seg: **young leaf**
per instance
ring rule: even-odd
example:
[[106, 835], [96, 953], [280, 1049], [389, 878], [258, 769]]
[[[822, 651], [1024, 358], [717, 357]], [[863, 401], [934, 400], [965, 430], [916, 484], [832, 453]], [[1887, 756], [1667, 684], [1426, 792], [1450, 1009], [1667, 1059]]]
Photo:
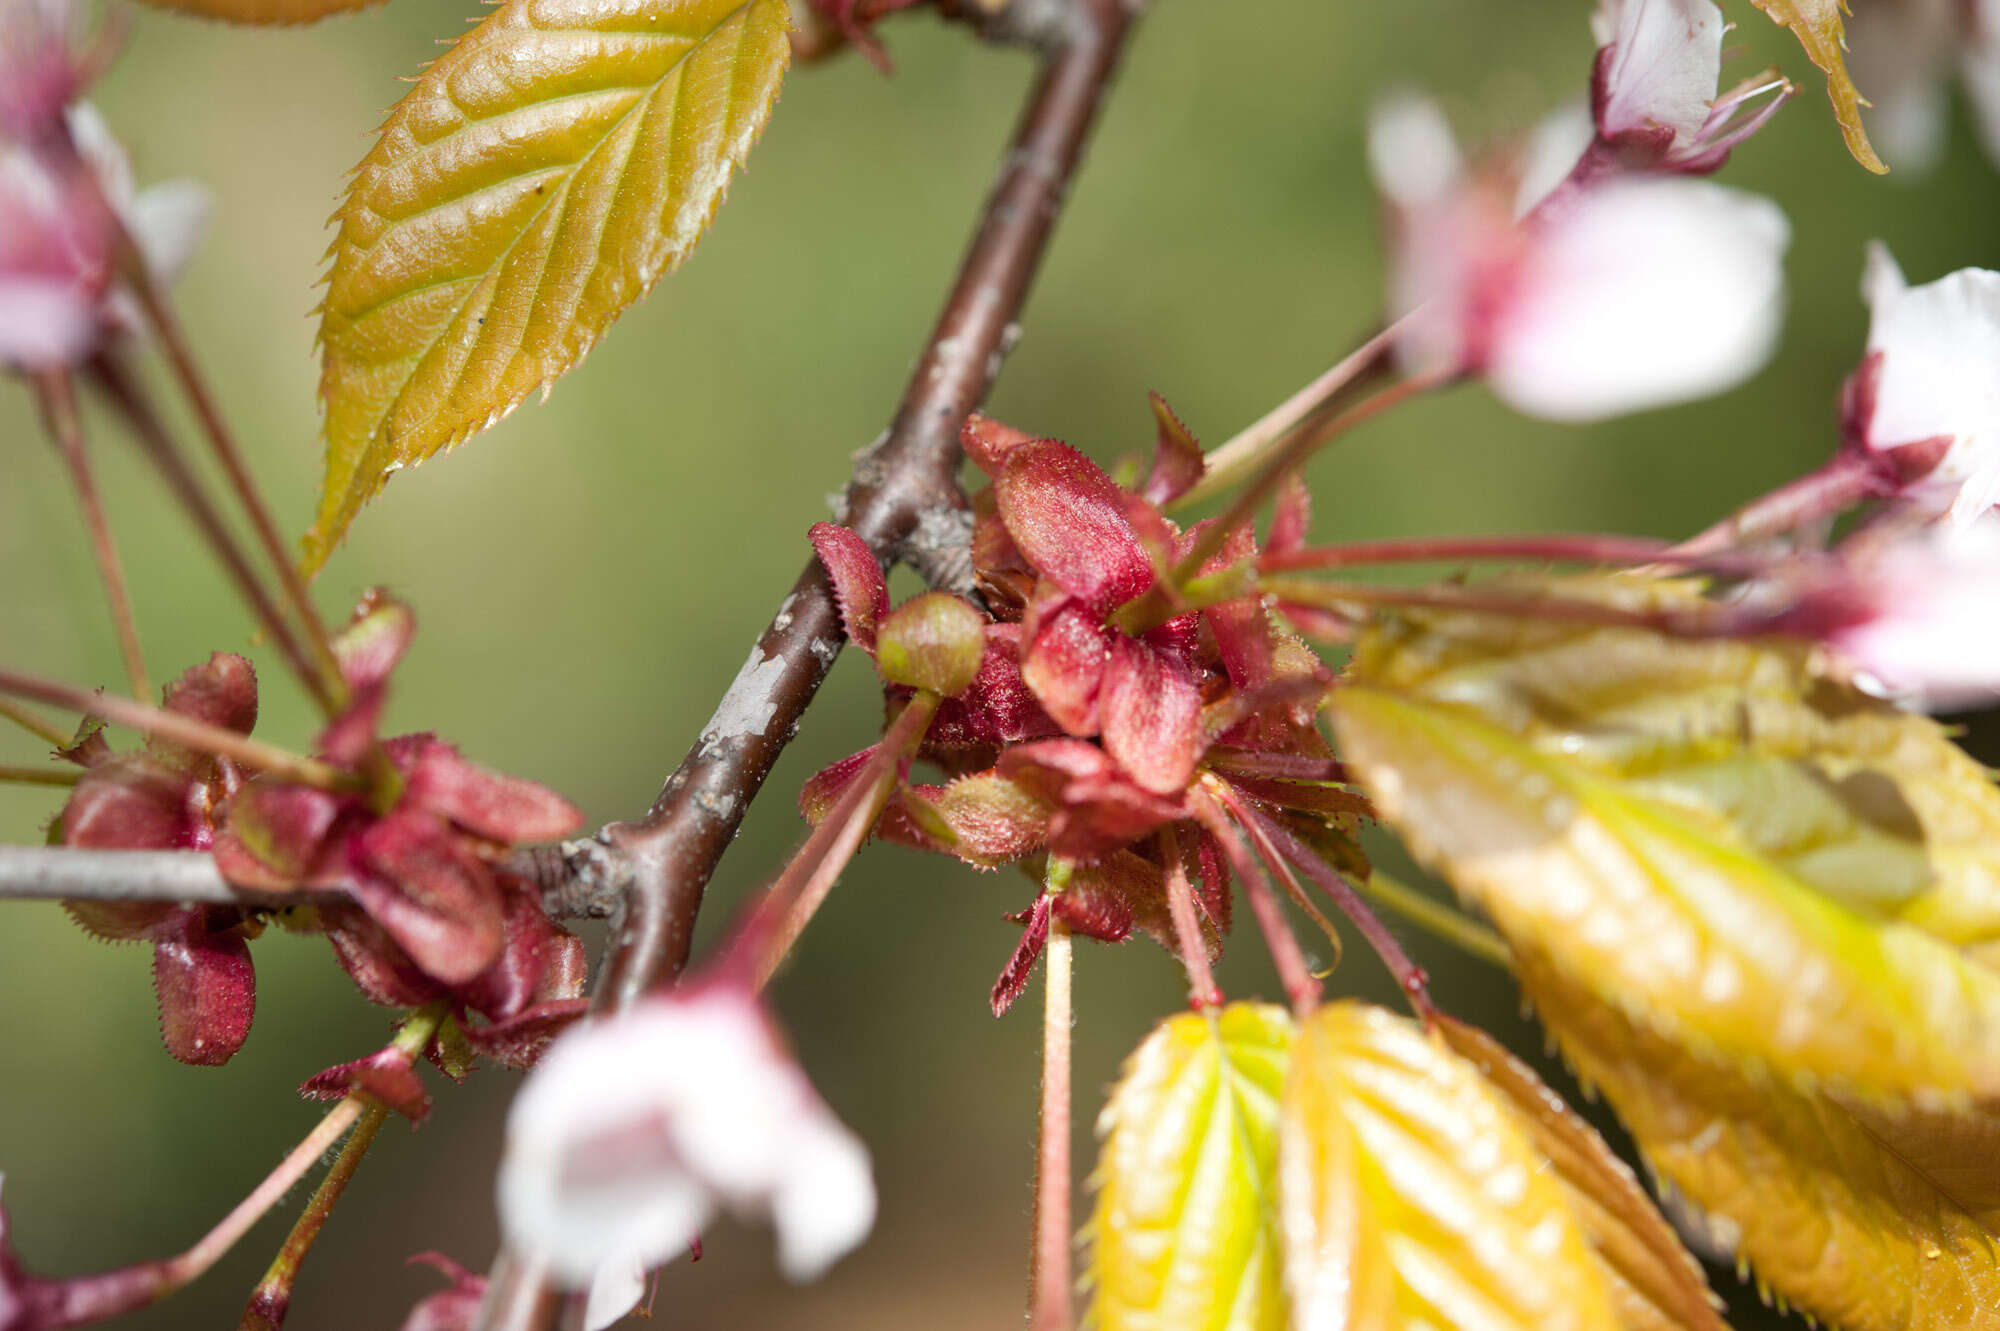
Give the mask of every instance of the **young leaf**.
[[1095, 1181], [1099, 1192], [1091, 1226], [1091, 1324], [1099, 1331], [1287, 1331], [1288, 1323], [1280, 1273], [1273, 1180], [1279, 1097], [1292, 1022], [1281, 1007], [1238, 1003], [1211, 1014], [1183, 1014], [1163, 1022], [1132, 1055], [1098, 1125], [1105, 1141]]
[[310, 23], [337, 13], [356, 11], [380, 4], [384, 0], [144, 0], [154, 7], [198, 17], [243, 24], [286, 25]]
[[1629, 1169], [1600, 1135], [1531, 1069], [1486, 1032], [1447, 1016], [1440, 1019], [1438, 1033], [1450, 1048], [1480, 1071], [1491, 1088], [1498, 1091], [1537, 1150], [1549, 1159], [1572, 1213], [1576, 1215], [1598, 1260], [1622, 1331], [1726, 1331], [1697, 1260], [1688, 1252]]
[[1416, 1024], [1376, 1007], [1343, 1001], [1317, 1010], [1297, 1031], [1284, 1090], [1279, 1153], [1285, 1272], [1297, 1327], [1407, 1331], [1438, 1327], [1475, 1327], [1496, 1331], [1620, 1331], [1602, 1276], [1564, 1192], [1510, 1110], [1471, 1065], [1427, 1037]]
[[1825, 74], [1830, 99], [1850, 154], [1866, 169], [1879, 175], [1888, 171], [1871, 146], [1859, 111], [1864, 102], [1846, 69], [1843, 23], [1844, 0], [1751, 0], [1777, 24], [1790, 30], [1814, 65]]
[[1538, 955], [1521, 957], [1522, 984], [1577, 1071], [1616, 1107], [1658, 1177], [1705, 1213], [1709, 1240], [1751, 1268], [1766, 1288], [1836, 1331], [1990, 1331], [2000, 1324], [2000, 1272], [1995, 1235], [2000, 1223], [2000, 1123], [1989, 1110], [1885, 1112], [1841, 1104], [1829, 1096], [1747, 1079], [1715, 1067], [1596, 1001]]
[[[2000, 926], [2000, 796], [1930, 721], [1897, 713], [1815, 672], [1809, 653], [1777, 645], [1672, 639], [1649, 632], [1462, 613], [1397, 616], [1366, 634], [1331, 705], [1345, 758], [1383, 815], [1520, 949], [1532, 949], [1625, 1015], [1717, 1064], [1807, 1087], [1825, 1084], [1881, 1101], [1933, 1103], [2000, 1093], [2000, 975], [1984, 963]], [[1602, 596], [1631, 607], [1689, 606], [1698, 594], [1684, 582], [1625, 578], [1513, 583], [1514, 591]]]
[[328, 463], [318, 516], [305, 541], [304, 567], [316, 572], [360, 509], [393, 473], [483, 429], [572, 367], [616, 316], [693, 248], [766, 120], [789, 58], [786, 0], [507, 0], [429, 68], [388, 118], [378, 143], [360, 165], [339, 218], [320, 332]]

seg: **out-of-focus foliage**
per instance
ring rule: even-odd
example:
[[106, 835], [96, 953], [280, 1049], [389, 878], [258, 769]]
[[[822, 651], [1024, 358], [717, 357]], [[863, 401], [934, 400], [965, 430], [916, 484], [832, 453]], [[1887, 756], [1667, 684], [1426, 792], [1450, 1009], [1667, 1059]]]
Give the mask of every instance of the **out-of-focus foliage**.
[[316, 572], [359, 510], [391, 474], [483, 429], [570, 369], [618, 314], [694, 248], [768, 117], [790, 55], [787, 0], [635, 0], [610, 6], [580, 0], [509, 0], [429, 68], [390, 116], [349, 190], [334, 245], [321, 326], [327, 467], [319, 514], [306, 541], [306, 567]]
[[1512, 1111], [1472, 1067], [1410, 1021], [1370, 1005], [1344, 1002], [1321, 1008], [1304, 1021], [1294, 1041], [1283, 1101], [1279, 1170], [1286, 1284], [1299, 1328], [1354, 1328], [1358, 1331], [1416, 1331], [1429, 1327], [1481, 1328], [1485, 1331], [1616, 1331], [1621, 1326], [1602, 1273], [1561, 1184]]
[[[1383, 812], [1508, 938], [1524, 988], [1587, 1080], [1601, 1086], [1661, 1172], [1709, 1215], [1716, 1246], [1750, 1263], [1777, 1294], [1840, 1327], [1975, 1325], [1995, 1307], [1988, 1116], [1999, 1065], [2000, 978], [1991, 970], [2000, 794], [1932, 721], [1896, 711], [1831, 678], [1804, 650], [1746, 642], [1675, 641], [1645, 629], [1512, 622], [1471, 612], [1390, 616], [1365, 638], [1333, 707], [1344, 753]], [[1513, 589], [1597, 599], [1631, 609], [1688, 609], [1699, 597], [1688, 581], [1629, 577], [1508, 582]]]
[[1281, 1007], [1235, 1003], [1217, 1012], [1186, 1014], [1164, 1021], [1134, 1053], [1099, 1122], [1105, 1139], [1096, 1178], [1098, 1197], [1090, 1223], [1090, 1323], [1101, 1331], [1283, 1331], [1290, 1325], [1281, 1280], [1274, 1179], [1279, 1103], [1293, 1023]]

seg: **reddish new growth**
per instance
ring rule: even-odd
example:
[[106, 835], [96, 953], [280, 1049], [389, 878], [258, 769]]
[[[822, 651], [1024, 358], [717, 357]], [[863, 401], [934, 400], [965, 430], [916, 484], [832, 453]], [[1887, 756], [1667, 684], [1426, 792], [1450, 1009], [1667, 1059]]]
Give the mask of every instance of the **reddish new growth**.
[[[136, 753], [113, 755], [95, 734], [69, 752], [88, 767], [57, 824], [64, 844], [97, 848], [210, 850], [225, 878], [240, 886], [276, 892], [304, 885], [341, 889], [349, 901], [296, 907], [275, 916], [288, 929], [325, 934], [342, 965], [370, 1000], [406, 1009], [445, 1001], [471, 1049], [523, 1067], [560, 1026], [581, 1013], [585, 960], [582, 942], [549, 919], [534, 888], [499, 867], [514, 844], [560, 838], [582, 823], [577, 808], [540, 785], [487, 771], [429, 733], [377, 739], [390, 674], [414, 634], [414, 617], [396, 601], [370, 600], [332, 645], [351, 698], [318, 738], [319, 757], [351, 781], [331, 790], [264, 775], [247, 777], [235, 763], [153, 737]], [[72, 901], [68, 908], [99, 937], [151, 941], [166, 1045], [183, 1062], [220, 1064], [241, 1047], [254, 1009], [254, 980], [246, 941], [261, 930], [264, 914], [240, 908]], [[256, 681], [243, 658], [220, 653], [166, 690], [166, 709], [247, 734], [256, 716]], [[407, 1112], [420, 1113], [423, 1101], [405, 1065], [385, 1071], [364, 1060], [319, 1074], [305, 1090], [335, 1098], [359, 1087]], [[488, 1025], [466, 1024], [467, 1012], [485, 1017]]]
[[[1054, 917], [1094, 939], [1117, 942], [1141, 929], [1187, 960], [1198, 1004], [1217, 1001], [1205, 967], [1230, 925], [1231, 871], [1243, 879], [1297, 999], [1312, 988], [1263, 880], [1268, 868], [1307, 909], [1293, 866], [1345, 896], [1328, 856], [1350, 868], [1363, 863], [1346, 834], [1367, 811], [1362, 797], [1339, 784], [1340, 769], [1313, 720], [1332, 675], [1250, 588], [1259, 543], [1247, 524], [1226, 532], [1196, 568], [1178, 567], [1218, 536], [1207, 522], [1183, 531], [1161, 510], [1202, 478], [1203, 454], [1180, 422], [1157, 399], [1158, 441], [1150, 468], [1136, 487], [1122, 488], [1077, 449], [974, 416], [963, 431], [966, 453], [993, 483], [975, 497], [974, 556], [986, 649], [967, 688], [943, 701], [915, 756], [942, 770], [943, 782], [900, 786], [877, 825], [876, 835], [987, 867], [1016, 862], [1052, 888], [1023, 915], [1024, 937], [991, 996], [997, 1014], [1017, 997]], [[886, 596], [880, 567], [853, 533], [821, 523], [812, 538], [834, 582], [850, 637], [873, 654]], [[818, 822], [867, 764], [873, 748], [833, 764], [808, 781], [801, 805]], [[1274, 547], [1297, 546], [1306, 529], [1305, 493], [1288, 488], [1271, 534]], [[884, 669], [892, 712], [913, 693]]]

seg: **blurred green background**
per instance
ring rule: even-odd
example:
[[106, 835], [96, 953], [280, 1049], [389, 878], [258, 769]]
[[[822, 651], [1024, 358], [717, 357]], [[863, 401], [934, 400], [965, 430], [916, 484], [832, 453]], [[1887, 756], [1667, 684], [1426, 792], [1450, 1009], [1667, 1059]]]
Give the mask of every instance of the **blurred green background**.
[[[1030, 59], [915, 15], [884, 29], [900, 71], [887, 81], [853, 57], [793, 72], [769, 131], [699, 254], [621, 324], [560, 388], [451, 457], [396, 479], [318, 584], [330, 611], [380, 582], [416, 604], [424, 629], [398, 680], [391, 729], [440, 729], [480, 760], [554, 784], [600, 820], [637, 813], [690, 741], [808, 551], [803, 534], [889, 413], [946, 286], [1030, 74]], [[1149, 445], [1145, 390], [1161, 389], [1204, 439], [1222, 439], [1346, 351], [1375, 316], [1383, 279], [1361, 128], [1369, 100], [1397, 82], [1437, 89], [1468, 134], [1515, 134], [1585, 85], [1588, 0], [1502, 5], [1486, 0], [1160, 0], [1143, 24], [992, 405], [1002, 416], [1107, 456]], [[721, 1225], [700, 1265], [669, 1270], [657, 1310], [669, 1327], [1007, 1328], [1019, 1322], [1036, 1078], [1035, 1004], [996, 1024], [984, 996], [1016, 933], [1000, 916], [1029, 900], [1026, 881], [873, 848], [843, 883], [775, 992], [810, 1071], [875, 1152], [883, 1216], [869, 1244], [809, 1291], [778, 1284], [765, 1235]], [[1866, 327], [1856, 291], [1863, 240], [1888, 239], [1914, 281], [2000, 259], [2000, 187], [1956, 108], [1950, 156], [1925, 178], [1870, 178], [1843, 154], [1816, 78], [1788, 42], [1739, 2], [1745, 64], [1779, 61], [1808, 88], [1723, 176], [1778, 198], [1794, 220], [1791, 311], [1783, 351], [1751, 385], [1717, 400], [1583, 429], [1532, 424], [1466, 387], [1372, 425], [1315, 464], [1318, 537], [1577, 527], [1682, 536], [1831, 449], [1834, 395]], [[261, 1012], [246, 1051], [221, 1071], [178, 1067], [158, 1047], [145, 951], [91, 944], [53, 906], [7, 907], [0, 937], [0, 1160], [22, 1257], [40, 1270], [74, 1273], [179, 1249], [221, 1215], [315, 1120], [291, 1085], [381, 1043], [387, 1020], [357, 997], [320, 943], [270, 935], [256, 946]], [[396, 0], [381, 10], [296, 31], [240, 31], [145, 13], [98, 99], [147, 180], [192, 174], [217, 192], [214, 230], [181, 291], [196, 341], [280, 513], [302, 530], [318, 477], [311, 310], [327, 215], [385, 106], [478, 4]], [[401, 1262], [430, 1247], [483, 1267], [496, 1241], [489, 1182], [512, 1075], [488, 1071], [451, 1090], [419, 1133], [391, 1125], [301, 1278], [295, 1328], [392, 1328], [434, 1278]], [[0, 386], [0, 660], [71, 680], [117, 684], [121, 671], [73, 503], [18, 387]], [[129, 452], [101, 427], [98, 452], [156, 677], [222, 649], [250, 650], [268, 669], [262, 735], [304, 745], [310, 721], [208, 560]], [[706, 943], [799, 836], [791, 795], [810, 770], [869, 741], [880, 710], [863, 663], [843, 661], [718, 877], [703, 923]], [[1078, 1153], [1119, 1058], [1182, 994], [1169, 960], [1144, 942], [1079, 953]], [[290, 1220], [267, 1220], [211, 1278], [129, 1325], [226, 1328]], [[1446, 1005], [1536, 1048], [1509, 982], [1419, 937]], [[0, 840], [35, 840], [56, 802], [37, 792], [0, 787]], [[1276, 993], [1259, 949], [1245, 940], [1222, 971], [1232, 995]], [[1379, 968], [1355, 946], [1334, 987], [1386, 996]], [[0, 761], [33, 758], [32, 740], [0, 735]]]

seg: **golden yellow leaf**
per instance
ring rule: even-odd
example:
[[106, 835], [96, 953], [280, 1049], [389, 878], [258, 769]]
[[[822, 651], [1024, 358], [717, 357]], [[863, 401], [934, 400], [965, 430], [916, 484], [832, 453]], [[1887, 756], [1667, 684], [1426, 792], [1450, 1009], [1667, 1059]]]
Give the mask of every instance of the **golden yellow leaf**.
[[384, 0], [143, 0], [153, 7], [199, 17], [244, 24], [285, 25], [309, 23], [338, 13], [356, 11], [380, 4]]
[[1336, 1003], [1313, 1012], [1296, 1034], [1284, 1092], [1279, 1158], [1286, 1284], [1300, 1331], [1614, 1331], [1619, 1326], [1604, 1279], [1563, 1189], [1518, 1119], [1473, 1066], [1405, 1019], [1366, 1004]]
[[[2000, 1094], [2000, 975], [1987, 965], [2000, 924], [2000, 795], [1932, 722], [1891, 710], [1820, 674], [1805, 649], [1745, 642], [1675, 640], [1647, 631], [1457, 613], [1392, 616], [1365, 636], [1331, 705], [1344, 756], [1385, 818], [1469, 900], [1485, 911], [1516, 950], [1531, 950], [1624, 1015], [1718, 1066], [1883, 1102], [1944, 1103]], [[1630, 607], [1688, 607], [1699, 594], [1689, 583], [1631, 577], [1512, 583], [1512, 591], [1602, 597]]]
[[1856, 161], [1873, 173], [1886, 173], [1887, 169], [1871, 147], [1860, 114], [1862, 99], [1846, 68], [1842, 0], [1751, 0], [1776, 23], [1790, 30], [1810, 59], [1826, 76], [1828, 93], [1848, 149]]
[[2000, 1326], [2000, 1257], [1995, 1237], [2000, 1218], [2000, 1123], [1990, 1111], [1891, 1111], [1854, 1105], [1718, 1069], [1597, 1001], [1543, 958], [1528, 952], [1518, 959], [1523, 986], [1578, 1073], [1616, 1107], [1659, 1178], [1703, 1212], [1711, 1243], [1750, 1267], [1771, 1292], [1840, 1331], [1989, 1331]]
[[387, 476], [483, 429], [572, 367], [616, 316], [692, 250], [767, 118], [789, 58], [787, 0], [506, 0], [429, 68], [388, 118], [376, 146], [361, 163], [339, 217], [320, 329], [328, 462], [319, 513], [305, 541], [304, 567], [315, 572]]
[[1274, 1182], [1278, 1104], [1293, 1023], [1281, 1007], [1237, 1002], [1211, 1014], [1185, 1014], [1163, 1021], [1132, 1055], [1098, 1123], [1104, 1142], [1096, 1175], [1097, 1199], [1088, 1230], [1091, 1246], [1089, 1323], [1102, 1331], [1289, 1331], [1279, 1265]]
[[1608, 1290], [1624, 1331], [1726, 1331], [1701, 1270], [1632, 1173], [1597, 1132], [1528, 1066], [1486, 1032], [1449, 1017], [1442, 1017], [1438, 1034], [1452, 1050], [1474, 1066], [1514, 1112], [1530, 1141], [1549, 1161], [1606, 1277]]

